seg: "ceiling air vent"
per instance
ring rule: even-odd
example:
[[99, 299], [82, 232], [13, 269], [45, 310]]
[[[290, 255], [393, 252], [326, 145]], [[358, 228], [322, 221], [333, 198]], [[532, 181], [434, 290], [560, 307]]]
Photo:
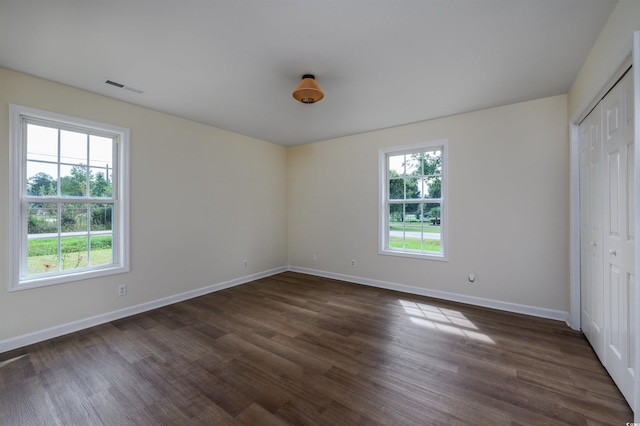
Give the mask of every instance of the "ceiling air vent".
[[112, 80], [106, 80], [105, 83], [116, 87], [130, 91], [135, 93], [142, 94], [143, 92], [142, 90], [131, 87], [117, 82]]

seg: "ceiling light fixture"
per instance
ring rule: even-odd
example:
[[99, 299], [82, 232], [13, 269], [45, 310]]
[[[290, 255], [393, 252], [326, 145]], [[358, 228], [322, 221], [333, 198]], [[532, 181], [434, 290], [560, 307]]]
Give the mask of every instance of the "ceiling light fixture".
[[305, 104], [311, 104], [319, 101], [323, 99], [324, 94], [318, 84], [316, 83], [314, 75], [309, 74], [305, 74], [302, 78], [302, 80], [292, 94], [295, 99]]

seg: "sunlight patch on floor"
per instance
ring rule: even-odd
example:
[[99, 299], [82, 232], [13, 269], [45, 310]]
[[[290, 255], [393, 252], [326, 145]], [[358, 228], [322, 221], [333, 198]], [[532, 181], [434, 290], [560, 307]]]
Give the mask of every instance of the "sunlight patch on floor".
[[452, 334], [482, 342], [495, 344], [495, 341], [485, 334], [480, 332], [476, 325], [465, 317], [461, 312], [429, 305], [403, 300], [398, 300], [406, 313], [410, 315], [411, 322], [417, 325], [447, 333]]

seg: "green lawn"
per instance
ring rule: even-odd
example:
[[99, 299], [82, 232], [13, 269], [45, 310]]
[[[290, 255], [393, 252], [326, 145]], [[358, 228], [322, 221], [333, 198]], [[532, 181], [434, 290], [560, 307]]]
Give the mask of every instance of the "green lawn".
[[413, 222], [408, 221], [406, 222], [390, 222], [390, 230], [395, 231], [400, 231], [404, 230], [408, 232], [418, 232], [423, 231], [429, 233], [440, 233], [440, 226], [434, 226], [427, 223], [421, 223], [417, 221]]
[[[58, 238], [44, 238], [42, 239], [32, 239], [28, 241], [28, 249], [27, 270], [29, 274], [37, 274], [49, 272], [53, 272], [58, 270]], [[86, 267], [88, 259], [87, 242], [87, 237], [61, 237], [61, 249], [62, 253], [61, 268], [63, 270], [78, 269]], [[107, 265], [113, 263], [112, 246], [112, 239], [111, 235], [99, 235], [91, 237], [90, 245], [91, 255], [91, 266]]]
[[423, 240], [424, 242], [424, 247], [421, 247], [421, 240], [417, 238], [406, 238], [405, 241], [406, 246], [403, 247], [403, 241], [402, 237], [390, 237], [390, 248], [406, 248], [406, 249], [422, 251], [441, 252], [440, 240], [435, 240], [427, 239]]
[[[32, 239], [28, 241], [28, 257], [34, 256], [57, 255], [58, 247], [57, 238], [44, 238], [42, 239]], [[62, 237], [61, 242], [61, 248], [63, 252], [82, 252], [87, 250], [87, 237]], [[112, 239], [111, 235], [99, 235], [91, 237], [91, 249], [95, 250], [110, 249], [112, 245]]]
[[[38, 274], [57, 271], [58, 267], [58, 260], [56, 255], [45, 255], [41, 256], [29, 256], [27, 260], [27, 269], [29, 274]], [[87, 267], [87, 254], [86, 250], [82, 252], [70, 252], [63, 256], [62, 265], [62, 270], [77, 269]], [[91, 250], [91, 266], [106, 265], [113, 263], [111, 248], [100, 250]]]

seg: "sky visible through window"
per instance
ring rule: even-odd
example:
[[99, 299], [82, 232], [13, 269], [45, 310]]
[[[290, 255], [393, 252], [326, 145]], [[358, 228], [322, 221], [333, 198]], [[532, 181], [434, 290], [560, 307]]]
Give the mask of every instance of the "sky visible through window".
[[[27, 180], [40, 173], [46, 174], [55, 181], [65, 176], [70, 176], [73, 167], [88, 167], [92, 176], [102, 172], [104, 178], [110, 181], [113, 168], [113, 142], [111, 138], [94, 135], [89, 135], [89, 143], [87, 143], [87, 134], [68, 130], [60, 130], [60, 137], [58, 142], [58, 129], [31, 124], [27, 125]], [[60, 164], [60, 176], [58, 176], [58, 160]]]

